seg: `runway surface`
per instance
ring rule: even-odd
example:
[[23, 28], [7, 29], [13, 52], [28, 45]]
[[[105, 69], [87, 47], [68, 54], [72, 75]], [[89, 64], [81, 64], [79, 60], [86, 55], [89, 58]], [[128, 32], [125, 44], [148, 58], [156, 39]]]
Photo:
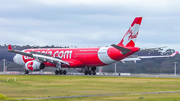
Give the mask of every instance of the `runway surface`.
[[[73, 73], [75, 74], [61, 75], [56, 75], [58, 76], [100, 76], [115, 77], [145, 77], [160, 78], [180, 78], [180, 76], [178, 73], [177, 75], [171, 74], [137, 74], [123, 75], [117, 75], [119, 74], [115, 75], [113, 73], [109, 73], [105, 75], [89, 75], [79, 74]], [[0, 73], [0, 75], [26, 75], [22, 73], [20, 74], [6, 74]], [[56, 74], [27, 74], [30, 75], [54, 75]]]
[[111, 96], [126, 95], [132, 95], [137, 94], [141, 95], [148, 94], [156, 94], [171, 93], [180, 93], [180, 91], [163, 91], [159, 92], [149, 92], [135, 93], [126, 93], [112, 94], [105, 94], [91, 95], [84, 95], [70, 96], [61, 96], [49, 97], [45, 97], [31, 98], [17, 99], [20, 100], [33, 100], [48, 99], [63, 98], [71, 98], [86, 97], [94, 97], [107, 96]]

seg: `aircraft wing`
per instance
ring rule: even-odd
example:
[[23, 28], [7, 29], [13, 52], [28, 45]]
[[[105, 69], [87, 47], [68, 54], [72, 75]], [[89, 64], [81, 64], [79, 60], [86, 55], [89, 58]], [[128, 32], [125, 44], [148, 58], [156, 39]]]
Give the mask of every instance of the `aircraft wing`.
[[142, 51], [153, 50], [162, 48], [166, 48], [168, 46], [162, 46], [164, 47], [159, 47], [151, 48], [141, 49], [138, 51]]
[[41, 62], [46, 62], [57, 63], [61, 63], [69, 65], [69, 63], [60, 59], [61, 58], [54, 57], [50, 56], [52, 55], [41, 53], [31, 51], [30, 53], [26, 52], [24, 52], [17, 50], [13, 50], [10, 44], [8, 47], [8, 52], [10, 52], [22, 55], [34, 58], [37, 60]]
[[124, 63], [128, 61], [132, 61], [136, 63], [136, 61], [140, 61], [141, 59], [150, 58], [157, 58], [170, 57], [174, 57], [178, 52], [178, 51], [170, 55], [154, 56], [140, 56], [128, 57], [122, 60], [119, 60]]

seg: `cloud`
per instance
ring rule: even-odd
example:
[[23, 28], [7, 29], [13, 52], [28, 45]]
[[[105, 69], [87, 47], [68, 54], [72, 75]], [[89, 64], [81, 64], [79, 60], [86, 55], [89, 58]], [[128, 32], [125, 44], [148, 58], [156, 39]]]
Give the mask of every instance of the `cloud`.
[[179, 44], [179, 37], [180, 27], [179, 23], [180, 19], [179, 8], [180, 1], [176, 0], [171, 1], [169, 0], [124, 0], [126, 1], [118, 0], [31, 0], [27, 1], [21, 0], [13, 1], [15, 0], [0, 0], [0, 33], [2, 33], [0, 39], [0, 44], [8, 44], [8, 43], [24, 45], [24, 44], [35, 45], [53, 45], [70, 46], [87, 47], [108, 46], [114, 43], [119, 43], [125, 33], [136, 16], [143, 16], [143, 19], [137, 41], [137, 46], [141, 47], [154, 45], [154, 47], [166, 44], [173, 47], [177, 50], [180, 50], [180, 48], [174, 46]]

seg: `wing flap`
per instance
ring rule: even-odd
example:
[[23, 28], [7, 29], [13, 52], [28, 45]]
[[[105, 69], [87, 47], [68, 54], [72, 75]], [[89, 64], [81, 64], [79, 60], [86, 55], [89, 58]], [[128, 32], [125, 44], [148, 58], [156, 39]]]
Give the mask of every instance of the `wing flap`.
[[69, 63], [60, 59], [53, 57], [48, 56], [39, 54], [33, 54], [32, 53], [33, 57], [37, 58], [41, 58], [46, 60], [47, 61], [52, 62], [56, 62], [57, 63], [58, 62], [63, 63], [69, 65]]

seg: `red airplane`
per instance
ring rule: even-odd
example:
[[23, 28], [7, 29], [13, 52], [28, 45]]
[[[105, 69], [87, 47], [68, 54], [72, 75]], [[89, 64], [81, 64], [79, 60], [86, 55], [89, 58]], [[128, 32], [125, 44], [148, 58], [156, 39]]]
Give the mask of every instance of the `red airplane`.
[[164, 56], [153, 56], [155, 57], [150, 56], [142, 57], [130, 58], [129, 56], [136, 52], [140, 51], [140, 48], [136, 47], [135, 48], [135, 43], [139, 30], [140, 24], [141, 26], [142, 17], [136, 17], [132, 23], [128, 30], [125, 34], [122, 40], [116, 45], [117, 44], [112, 44], [111, 47], [88, 48], [50, 48], [32, 49], [28, 49], [20, 51], [18, 50], [13, 50], [10, 44], [8, 47], [8, 51], [11, 52], [16, 53], [15, 57], [13, 59], [17, 64], [24, 65], [25, 67], [25, 74], [28, 74], [30, 70], [31, 71], [37, 71], [45, 68], [46, 67], [54, 67], [58, 69], [55, 72], [55, 74], [66, 75], [66, 70], [62, 70], [62, 68], [75, 68], [80, 72], [84, 72], [85, 75], [96, 75], [95, 71], [97, 66], [102, 66], [107, 65], [113, 63], [117, 61], [136, 61], [137, 59], [144, 58], [165, 57], [171, 57], [178, 53], [176, 52], [175, 54]]

